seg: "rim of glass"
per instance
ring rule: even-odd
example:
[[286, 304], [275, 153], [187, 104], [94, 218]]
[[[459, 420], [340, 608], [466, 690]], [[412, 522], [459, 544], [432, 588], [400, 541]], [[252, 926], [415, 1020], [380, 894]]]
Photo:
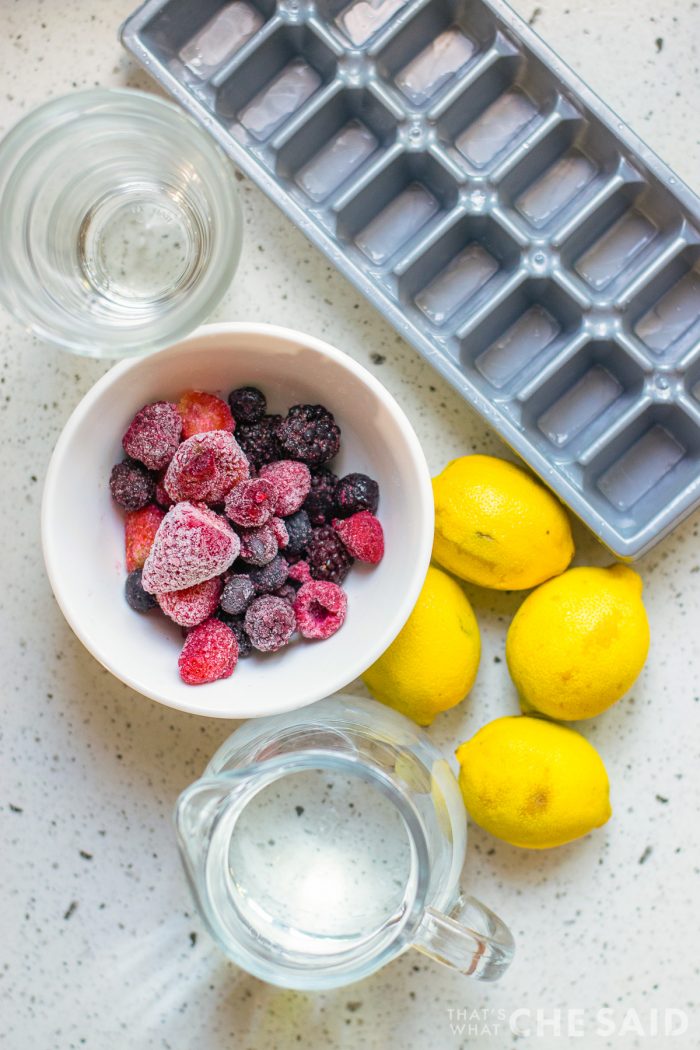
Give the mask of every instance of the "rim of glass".
[[186, 112], [170, 101], [140, 90], [125, 88], [96, 88], [62, 95], [44, 102], [18, 121], [0, 141], [0, 243], [7, 244], [10, 238], [9, 226], [13, 212], [6, 199], [8, 190], [13, 193], [13, 175], [29, 156], [41, 155], [43, 135], [94, 111], [110, 110], [116, 113], [146, 115], [158, 120], [172, 132], [180, 131], [189, 134], [210, 165], [203, 182], [207, 196], [215, 199], [220, 214], [216, 216], [217, 244], [197, 283], [184, 289], [184, 296], [144, 328], [120, 329], [113, 329], [118, 335], [104, 345], [99, 340], [113, 328], [109, 324], [95, 322], [93, 338], [72, 339], [63, 329], [55, 330], [33, 315], [25, 304], [32, 290], [23, 282], [24, 297], [19, 297], [13, 287], [13, 278], [7, 278], [7, 262], [0, 253], [0, 302], [15, 319], [40, 338], [56, 346], [82, 356], [111, 359], [143, 356], [180, 340], [205, 321], [229, 287], [240, 259], [243, 225], [239, 196], [235, 184], [232, 163], [221, 148]]

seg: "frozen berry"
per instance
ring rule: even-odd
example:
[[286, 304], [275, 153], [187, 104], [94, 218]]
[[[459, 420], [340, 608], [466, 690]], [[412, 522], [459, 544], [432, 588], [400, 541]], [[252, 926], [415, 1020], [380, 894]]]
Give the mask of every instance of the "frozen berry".
[[248, 575], [240, 574], [234, 574], [228, 578], [224, 586], [219, 603], [223, 611], [232, 616], [242, 615], [255, 596], [256, 589], [252, 580]]
[[266, 415], [258, 420], [248, 423], [241, 423], [237, 428], [236, 433], [238, 442], [251, 463], [256, 469], [265, 464], [281, 458], [281, 451], [276, 435], [276, 431], [282, 417], [278, 415]]
[[233, 632], [238, 643], [238, 659], [244, 659], [251, 655], [253, 648], [250, 640], [245, 630], [243, 619], [242, 617], [232, 617], [220, 611], [218, 616]]
[[335, 505], [337, 517], [345, 518], [361, 511], [370, 511], [373, 515], [377, 510], [379, 499], [379, 487], [376, 481], [363, 473], [352, 473], [345, 476], [338, 481], [335, 493]]
[[287, 582], [281, 587], [273, 592], [274, 596], [279, 597], [293, 605], [296, 598], [297, 589], [291, 582]]
[[302, 509], [285, 519], [285, 523], [288, 535], [288, 542], [285, 549], [290, 553], [295, 554], [301, 553], [305, 548], [311, 538], [312, 533], [312, 529], [309, 517], [306, 511]]
[[225, 507], [227, 516], [238, 525], [246, 527], [256, 527], [264, 524], [272, 517], [277, 498], [276, 490], [271, 481], [261, 478], [243, 480], [233, 487], [226, 496]]
[[162, 401], [145, 406], [136, 414], [124, 435], [122, 443], [127, 455], [145, 464], [150, 470], [161, 470], [168, 465], [179, 445], [182, 429], [182, 422], [175, 405], [169, 402]]
[[236, 423], [247, 423], [256, 422], [262, 418], [266, 411], [266, 399], [264, 394], [257, 388], [250, 386], [236, 388], [229, 395], [228, 401]]
[[310, 490], [311, 480], [309, 468], [303, 463], [290, 460], [279, 460], [272, 463], [264, 465], [260, 468], [259, 476], [272, 483], [277, 495], [275, 510], [278, 515], [285, 517], [299, 510]]
[[177, 405], [177, 410], [182, 420], [182, 437], [186, 439], [196, 434], [218, 430], [233, 431], [235, 426], [234, 420], [227, 404], [219, 398], [209, 393], [195, 390], [188, 390], [182, 395]]
[[289, 535], [285, 521], [285, 520], [276, 516], [270, 519], [270, 526], [274, 533], [277, 540], [278, 546], [281, 549], [286, 549], [289, 542]]
[[312, 465], [320, 465], [332, 459], [338, 451], [340, 444], [340, 428], [335, 422], [333, 414], [321, 405], [309, 405], [302, 404], [291, 406], [286, 417], [277, 428], [277, 437], [284, 454]]
[[144, 590], [141, 581], [142, 573], [140, 569], [130, 572], [125, 581], [125, 595], [128, 605], [135, 611], [142, 613], [154, 608], [157, 604], [156, 598]]
[[335, 514], [335, 491], [338, 479], [332, 471], [326, 468], [321, 468], [311, 472], [311, 487], [308, 495], [304, 503], [303, 508], [307, 513], [312, 526], [320, 526], [328, 523]]
[[345, 621], [347, 609], [347, 595], [336, 583], [325, 581], [313, 581], [303, 585], [299, 590], [293, 603], [299, 631], [303, 637], [311, 639], [325, 639], [336, 633]]
[[149, 504], [141, 509], [127, 513], [125, 517], [125, 557], [126, 569], [128, 573], [142, 568], [151, 549], [158, 529], [165, 516], [165, 511], [154, 504]]
[[266, 594], [255, 599], [248, 608], [245, 615], [244, 626], [253, 646], [258, 650], [264, 652], [274, 652], [286, 645], [294, 632], [296, 624], [294, 611], [289, 603], [281, 598]]
[[261, 566], [267, 564], [278, 554], [278, 544], [274, 530], [269, 523], [258, 528], [250, 529], [242, 529], [240, 533], [240, 556], [242, 560], [252, 565]]
[[112, 498], [127, 511], [136, 511], [151, 502], [155, 496], [155, 482], [153, 477], [143, 465], [133, 460], [124, 460], [113, 467], [110, 476], [109, 485]]
[[282, 556], [278, 555], [265, 565], [252, 569], [249, 575], [256, 592], [260, 594], [276, 591], [286, 582], [289, 572], [289, 565]]
[[238, 659], [238, 643], [234, 632], [226, 625], [218, 619], [210, 619], [196, 627], [188, 634], [178, 661], [180, 677], [188, 685], [199, 685], [230, 677], [233, 673]]
[[185, 589], [156, 595], [158, 603], [163, 612], [177, 624], [187, 627], [194, 627], [211, 617], [217, 609], [222, 589], [222, 582], [218, 576]]
[[361, 561], [376, 564], [380, 562], [384, 553], [384, 538], [382, 526], [378, 519], [369, 511], [363, 510], [345, 519], [334, 519], [333, 526], [350, 554]]
[[183, 502], [175, 505], [166, 515], [159, 528], [144, 567], [143, 587], [151, 593], [160, 593], [181, 590], [221, 574], [231, 565], [239, 553], [240, 543], [238, 537], [226, 520], [204, 506]]
[[247, 460], [232, 433], [219, 430], [190, 437], [180, 445], [165, 474], [164, 485], [167, 492], [174, 501], [192, 500], [214, 503], [221, 503], [232, 487], [249, 476], [249, 468]]
[[155, 500], [158, 505], [166, 510], [173, 506], [173, 501], [165, 489], [163, 482], [164, 475], [162, 475], [157, 478], [155, 486]]
[[313, 579], [312, 578], [309, 568], [308, 562], [304, 560], [299, 560], [299, 561], [289, 566], [288, 577], [294, 581], [301, 584], [309, 582]]
[[312, 538], [308, 546], [307, 559], [312, 578], [316, 580], [327, 580], [339, 584], [345, 579], [353, 562], [352, 558], [339, 536], [329, 524], [313, 530]]

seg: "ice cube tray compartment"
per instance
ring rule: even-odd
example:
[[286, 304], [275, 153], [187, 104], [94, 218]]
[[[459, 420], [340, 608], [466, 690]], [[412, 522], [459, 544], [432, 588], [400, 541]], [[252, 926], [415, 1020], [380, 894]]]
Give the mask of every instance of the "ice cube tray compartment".
[[122, 27], [122, 42], [381, 311], [618, 556], [629, 558], [642, 554], [700, 501], [700, 201], [545, 45], [501, 0], [202, 0], [147, 0]]

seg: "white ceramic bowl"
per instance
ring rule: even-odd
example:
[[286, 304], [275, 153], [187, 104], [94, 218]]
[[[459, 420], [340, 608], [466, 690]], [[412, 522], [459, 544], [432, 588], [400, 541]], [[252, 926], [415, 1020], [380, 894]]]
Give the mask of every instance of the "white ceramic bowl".
[[[136, 691], [171, 707], [202, 715], [238, 718], [259, 716], [299, 708], [347, 686], [387, 648], [403, 626], [418, 596], [429, 562], [433, 533], [433, 504], [429, 470], [414, 431], [394, 399], [371, 374], [348, 356], [320, 340], [283, 328], [257, 324], [231, 323], [205, 326], [175, 345], [145, 358], [119, 363], [98, 381], [75, 409], [57, 443], [46, 478], [42, 508], [42, 542], [49, 579], [62, 612], [81, 641], [108, 670]], [[377, 479], [381, 488], [379, 516], [385, 530], [386, 554], [378, 567], [355, 565], [344, 583], [348, 596], [348, 616], [340, 632], [321, 643], [297, 641], [278, 653], [241, 660], [231, 678], [195, 688], [179, 679], [177, 661], [182, 642], [181, 629], [154, 611], [144, 616], [131, 611], [124, 598], [123, 515], [110, 498], [108, 483], [111, 466], [122, 457], [121, 437], [132, 416], [143, 404], [160, 399], [175, 399], [188, 387], [226, 394], [234, 387], [254, 383], [267, 394], [269, 411], [284, 412], [292, 403], [323, 403], [333, 412], [342, 429], [342, 449], [333, 466], [340, 475], [359, 470]]]

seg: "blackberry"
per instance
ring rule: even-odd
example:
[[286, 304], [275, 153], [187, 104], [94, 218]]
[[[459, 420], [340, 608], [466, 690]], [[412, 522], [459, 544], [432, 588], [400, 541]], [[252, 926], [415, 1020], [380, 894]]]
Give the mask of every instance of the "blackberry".
[[348, 552], [339, 536], [330, 525], [325, 525], [313, 530], [312, 538], [308, 546], [307, 559], [311, 575], [316, 580], [324, 580], [339, 584], [345, 579], [354, 560]]
[[225, 613], [234, 616], [243, 614], [255, 595], [255, 587], [252, 580], [245, 574], [233, 574], [225, 584], [219, 602], [221, 608]]
[[228, 614], [220, 609], [216, 614], [218, 619], [229, 627], [234, 634], [238, 643], [238, 658], [241, 659], [250, 656], [252, 649], [252, 644], [245, 630], [242, 617], [235, 617]]
[[268, 593], [276, 591], [284, 585], [287, 579], [289, 567], [287, 561], [282, 556], [277, 555], [268, 563], [260, 567], [252, 569], [249, 574], [249, 579], [258, 594]]
[[285, 553], [294, 554], [301, 554], [310, 540], [312, 535], [312, 528], [308, 513], [303, 508], [294, 514], [289, 516], [285, 520], [285, 525], [287, 529], [289, 539], [287, 544], [284, 549]]
[[332, 459], [338, 451], [340, 444], [340, 428], [335, 422], [333, 414], [321, 405], [295, 405], [290, 408], [286, 417], [277, 427], [277, 435], [283, 454], [290, 458], [300, 460], [312, 466], [320, 465]]
[[127, 511], [134, 511], [139, 510], [154, 500], [156, 488], [155, 479], [142, 464], [132, 459], [127, 459], [113, 466], [110, 476], [109, 485], [111, 494], [114, 500]]
[[307, 513], [312, 526], [320, 526], [329, 523], [335, 514], [335, 491], [338, 480], [337, 476], [329, 469], [323, 467], [311, 472], [311, 488], [302, 508]]
[[336, 515], [341, 518], [345, 518], [362, 511], [370, 511], [373, 515], [377, 510], [379, 499], [379, 487], [376, 481], [363, 473], [350, 473], [339, 480], [335, 492], [335, 501]]
[[257, 422], [266, 414], [266, 399], [264, 394], [257, 388], [249, 386], [234, 389], [229, 395], [228, 402], [236, 424]]
[[253, 467], [257, 468], [265, 464], [282, 458], [276, 431], [282, 420], [280, 415], [266, 415], [256, 421], [240, 423], [236, 428], [235, 437]]
[[149, 593], [144, 590], [141, 582], [142, 570], [138, 569], [130, 573], [127, 577], [125, 583], [125, 597], [128, 604], [133, 610], [142, 613], [154, 608], [157, 604], [155, 596]]

